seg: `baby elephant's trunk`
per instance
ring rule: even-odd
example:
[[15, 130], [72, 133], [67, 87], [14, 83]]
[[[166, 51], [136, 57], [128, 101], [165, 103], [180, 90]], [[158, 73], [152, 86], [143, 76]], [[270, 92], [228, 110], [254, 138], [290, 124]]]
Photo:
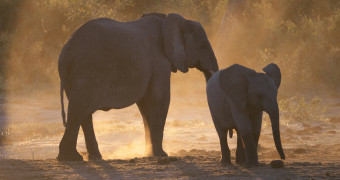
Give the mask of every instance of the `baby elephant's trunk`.
[[280, 155], [281, 159], [285, 159], [285, 155], [282, 148], [280, 136], [279, 121], [279, 111], [277, 103], [276, 102], [276, 106], [272, 109], [268, 111], [268, 115], [269, 114], [272, 126], [273, 135], [276, 148]]

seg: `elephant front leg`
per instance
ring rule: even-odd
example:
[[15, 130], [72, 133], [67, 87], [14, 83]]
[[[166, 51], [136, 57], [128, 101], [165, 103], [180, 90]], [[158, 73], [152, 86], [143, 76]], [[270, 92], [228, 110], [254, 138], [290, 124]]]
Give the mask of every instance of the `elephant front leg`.
[[149, 125], [146, 119], [143, 117], [144, 128], [145, 132], [145, 144], [146, 142], [145, 155], [148, 156], [152, 156], [153, 153], [152, 146], [151, 138], [150, 133]]
[[141, 102], [137, 103], [143, 118], [145, 128], [146, 150], [147, 156], [158, 156], [162, 157], [167, 156], [167, 153], [165, 153], [162, 147], [163, 135], [164, 128], [168, 109], [168, 105], [167, 105], [163, 102], [156, 103], [152, 103], [148, 100], [142, 100]]
[[258, 143], [261, 131], [262, 124], [262, 120], [263, 112], [261, 111], [257, 111], [253, 110], [253, 112], [251, 114], [251, 119], [253, 134], [254, 139], [256, 148], [258, 147]]
[[91, 160], [101, 160], [102, 158], [102, 156], [100, 152], [99, 151], [98, 144], [96, 140], [93, 124], [92, 114], [90, 115], [88, 115], [81, 123], [82, 128], [84, 133], [86, 146], [88, 154], [88, 159]]
[[142, 99], [141, 99], [136, 103], [140, 111], [143, 118], [145, 129], [146, 147], [146, 151], [148, 156], [168, 156], [166, 152], [164, 152], [162, 145], [163, 137], [163, 133], [167, 115], [170, 101], [170, 75], [171, 73], [169, 64], [163, 63], [158, 66], [152, 76], [149, 84], [148, 89]]
[[[248, 140], [249, 144], [253, 144], [253, 142], [255, 147], [254, 147], [251, 145], [250, 145], [250, 149], [256, 149], [256, 155], [252, 155], [255, 163], [253, 163], [256, 167], [258, 164], [258, 162], [257, 157], [258, 159], [257, 151], [258, 143], [261, 129], [262, 121], [262, 111], [255, 111], [251, 113], [250, 122], [251, 120], [252, 134], [254, 143], [252, 140]], [[236, 159], [236, 163], [241, 164], [245, 162], [246, 160], [246, 155], [243, 141], [241, 135], [239, 131], [237, 131], [237, 142]]]
[[[250, 167], [259, 165], [258, 160], [257, 150], [254, 139], [251, 122], [249, 118], [248, 119], [248, 114], [244, 112], [246, 111], [238, 110], [240, 109], [234, 107], [234, 108], [232, 112], [235, 123], [237, 127], [238, 135], [238, 137], [240, 137], [239, 135], [241, 135], [245, 148], [246, 161], [248, 166]], [[240, 146], [237, 146], [241, 148], [240, 140], [238, 140]]]
[[247, 133], [246, 135], [242, 135], [242, 138], [245, 145], [245, 151], [247, 163], [249, 167], [258, 166], [259, 166], [257, 151], [257, 149], [255, 143], [254, 138], [252, 133]]
[[163, 157], [167, 157], [168, 155], [163, 149], [162, 145], [163, 139], [163, 135], [165, 123], [165, 119], [158, 123], [160, 124], [150, 122], [149, 129], [150, 127], [150, 133], [151, 145], [152, 153], [148, 154], [152, 156]]
[[245, 153], [244, 144], [242, 140], [240, 132], [237, 129], [237, 142], [236, 157], [236, 163], [238, 164], [242, 164], [246, 162]]

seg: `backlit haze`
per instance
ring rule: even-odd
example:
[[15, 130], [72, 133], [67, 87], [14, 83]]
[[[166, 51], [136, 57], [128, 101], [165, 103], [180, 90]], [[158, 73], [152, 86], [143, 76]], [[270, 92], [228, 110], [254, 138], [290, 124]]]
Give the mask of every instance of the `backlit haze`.
[[[340, 118], [339, 92], [340, 72], [340, 41], [338, 37], [340, 30], [340, 11], [339, 2], [330, 0], [320, 1], [287, 1], [249, 0], [244, 4], [228, 10], [228, 0], [210, 1], [206, 0], [198, 1], [191, 0], [177, 1], [171, 0], [157, 1], [102, 1], [98, 0], [80, 1], [69, 0], [25, 1], [17, 1], [10, 2], [6, 11], [0, 11], [2, 17], [0, 23], [4, 24], [0, 34], [0, 71], [0, 123], [1, 136], [4, 145], [0, 147], [0, 158], [37, 159], [51, 159], [57, 156], [59, 143], [64, 131], [61, 115], [59, 89], [59, 78], [57, 70], [58, 56], [63, 45], [74, 30], [88, 20], [99, 17], [110, 17], [117, 20], [126, 21], [137, 19], [144, 13], [155, 12], [169, 13], [176, 12], [189, 19], [200, 21], [206, 30], [218, 60], [220, 70], [236, 62], [261, 72], [263, 67], [272, 62], [277, 63], [282, 73], [282, 84], [279, 90], [279, 97], [281, 133], [283, 148], [297, 148], [325, 144], [337, 144], [339, 139], [339, 124], [331, 124]], [[187, 73], [171, 73], [171, 102], [164, 133], [163, 148], [171, 155], [176, 153], [196, 150], [219, 151], [219, 140], [211, 119], [205, 92], [206, 83], [203, 74], [194, 68]], [[143, 157], [145, 146], [143, 121], [137, 107], [134, 105], [127, 108], [105, 112], [99, 110], [93, 115], [95, 131], [100, 150], [104, 159]], [[268, 148], [274, 148], [269, 118], [265, 114], [260, 141], [260, 146]], [[83, 134], [80, 129], [77, 149], [81, 152], [86, 152]], [[233, 139], [229, 140], [230, 148], [236, 149], [236, 132]], [[4, 7], [6, 1], [0, 1], [0, 8]], [[323, 140], [324, 135], [330, 137], [327, 141]], [[273, 157], [280, 157], [274, 153]]]

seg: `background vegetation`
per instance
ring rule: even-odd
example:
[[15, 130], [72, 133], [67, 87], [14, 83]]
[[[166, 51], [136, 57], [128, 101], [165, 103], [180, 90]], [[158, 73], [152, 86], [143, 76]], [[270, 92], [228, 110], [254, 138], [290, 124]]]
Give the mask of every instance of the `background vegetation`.
[[109, 17], [122, 21], [127, 21], [139, 18], [143, 13], [154, 12], [161, 12], [165, 13], [176, 12], [188, 18], [200, 21], [204, 26], [214, 47], [221, 69], [233, 63], [240, 63], [254, 68], [258, 70], [270, 62], [277, 62], [282, 70], [284, 79], [282, 87], [309, 87], [314, 84], [325, 85], [336, 91], [340, 84], [340, 11], [339, 0], [288, 0], [284, 1], [278, 0], [241, 0], [242, 5], [235, 11], [228, 9], [229, 4], [232, 0], [154, 0], [57, 0], [0, 0], [0, 90], [19, 90], [41, 87], [57, 87], [59, 80], [57, 69], [57, 62], [59, 53], [64, 43], [72, 32], [82, 24], [91, 19], [99, 17]]
[[283, 1], [277, 0], [254, 0], [245, 2], [243, 6], [242, 12], [227, 21], [222, 28], [227, 30], [221, 31], [220, 36], [225, 41], [218, 47], [220, 59], [226, 60], [230, 63], [239, 62], [248, 66], [260, 69], [271, 62], [277, 63], [280, 67], [283, 74], [283, 88], [306, 88], [310, 89], [316, 85], [326, 85], [335, 91], [340, 83], [340, 35], [340, 1], [326, 0], [322, 1], [314, 0], [287, 0]]
[[[335, 0], [0, 0], [0, 117], [0, 146], [2, 140], [12, 132], [22, 132], [29, 137], [42, 126], [29, 123], [36, 118], [29, 117], [30, 121], [16, 129], [5, 125], [11, 116], [5, 103], [10, 97], [3, 98], [3, 92], [28, 92], [47, 88], [57, 96], [59, 89], [59, 78], [57, 70], [57, 63], [60, 50], [72, 32], [88, 20], [100, 17], [108, 17], [121, 21], [135, 20], [145, 13], [154, 12], [168, 13], [177, 12], [189, 19], [200, 21], [206, 30], [218, 59], [220, 68], [225, 68], [234, 63], [244, 64], [259, 71], [270, 62], [275, 62], [280, 66], [282, 73], [282, 82], [279, 101], [281, 115], [284, 123], [317, 121], [323, 117], [324, 107], [330, 105], [323, 101], [320, 89], [324, 89], [339, 93], [340, 79], [340, 0]], [[190, 73], [171, 87], [181, 96], [191, 96], [206, 106], [206, 100], [197, 98], [205, 93], [205, 86], [202, 75], [198, 77], [198, 73]], [[316, 91], [305, 96], [298, 95], [295, 90]], [[185, 103], [189, 103], [193, 107], [197, 106], [196, 101], [191, 102], [184, 99]], [[44, 97], [38, 93], [33, 97], [39, 101]], [[190, 83], [197, 77], [201, 79], [195, 83]], [[20, 114], [20, 111], [13, 111], [12, 114]], [[55, 134], [54, 129], [49, 133], [41, 134]], [[283, 99], [281, 94], [288, 93]], [[193, 91], [186, 90], [188, 86]], [[176, 76], [181, 77], [180, 72]]]

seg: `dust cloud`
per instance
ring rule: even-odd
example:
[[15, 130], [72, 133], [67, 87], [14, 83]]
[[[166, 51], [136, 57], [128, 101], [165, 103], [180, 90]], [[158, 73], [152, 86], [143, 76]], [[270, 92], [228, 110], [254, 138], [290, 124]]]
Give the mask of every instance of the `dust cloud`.
[[[71, 33], [79, 26], [90, 19], [105, 16], [123, 21], [132, 20], [147, 12], [177, 12], [189, 18], [202, 22], [207, 32], [216, 54], [220, 68], [225, 68], [234, 63], [238, 63], [260, 71], [266, 65], [273, 62], [280, 66], [282, 73], [282, 86], [279, 92], [283, 145], [293, 156], [294, 152], [307, 153], [309, 147], [320, 145], [340, 145], [336, 141], [339, 137], [340, 100], [339, 91], [339, 43], [335, 38], [339, 31], [339, 3], [328, 1], [321, 5], [315, 1], [305, 4], [301, 1], [286, 3], [282, 1], [253, 0], [245, 1], [235, 15], [227, 7], [229, 1], [205, 1], [199, 5], [193, 1], [183, 1], [175, 6], [171, 1], [148, 2], [148, 9], [139, 4], [130, 4], [118, 1], [101, 5], [95, 0], [78, 2], [70, 0], [56, 1], [31, 1], [15, 1], [11, 33], [6, 34], [7, 50], [3, 84], [5, 90], [1, 95], [1, 104], [2, 138], [5, 142], [0, 151], [0, 158], [27, 159], [51, 159], [57, 156], [59, 143], [64, 130], [60, 113], [59, 80], [57, 69], [57, 61], [60, 50]], [[204, 75], [192, 68], [187, 74], [180, 73], [172, 74], [171, 81], [171, 102], [164, 134], [164, 149], [171, 155], [181, 152], [189, 152], [194, 149], [208, 151], [212, 150], [219, 151], [219, 141], [211, 119], [206, 99]], [[134, 105], [124, 109], [105, 112], [99, 111], [94, 114], [94, 125], [99, 147], [104, 159], [111, 159], [140, 157], [144, 155], [145, 146], [143, 122], [137, 107]], [[263, 130], [260, 141], [261, 147], [266, 150], [274, 148], [269, 119], [265, 115]], [[81, 152], [86, 151], [83, 135], [80, 129], [77, 149]], [[231, 149], [235, 149], [236, 137], [228, 141]], [[269, 158], [278, 157], [274, 150]], [[324, 137], [330, 138], [326, 143]]]

